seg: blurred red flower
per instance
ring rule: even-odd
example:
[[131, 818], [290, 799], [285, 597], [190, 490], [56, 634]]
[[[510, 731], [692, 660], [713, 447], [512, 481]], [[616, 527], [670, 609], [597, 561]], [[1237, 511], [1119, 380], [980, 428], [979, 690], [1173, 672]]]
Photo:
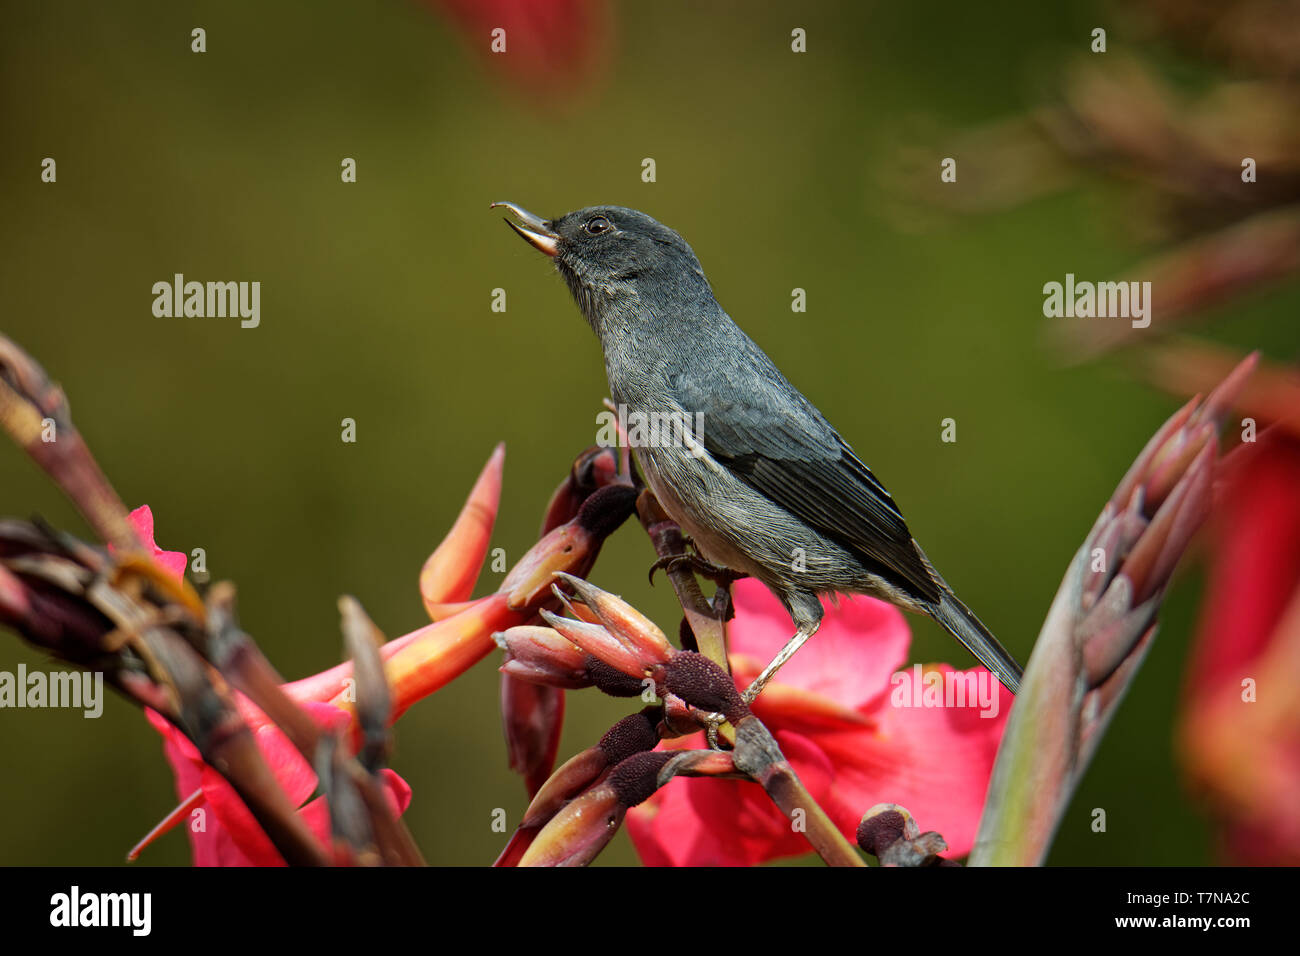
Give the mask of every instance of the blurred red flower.
[[[856, 595], [829, 605], [821, 630], [779, 673], [752, 708], [770, 729], [806, 788], [851, 840], [864, 813], [876, 803], [891, 802], [905, 806], [924, 829], [941, 832], [953, 857], [967, 854], [972, 845], [998, 745], [1013, 698], [984, 667], [961, 673], [945, 664], [894, 672], [907, 656], [911, 635], [904, 617], [893, 605]], [[748, 865], [809, 852], [808, 844], [758, 787], [746, 781], [677, 778], [628, 815], [629, 834], [647, 865]], [[733, 669], [740, 684], [757, 674], [789, 637], [789, 615], [764, 586], [748, 578], [734, 585], [736, 615], [729, 630]], [[978, 702], [920, 706], [941, 682], [956, 684], [955, 677], [984, 689], [987, 717]], [[683, 749], [704, 747], [702, 734], [665, 742], [664, 746]]]
[[1181, 756], [1194, 788], [1207, 797], [1220, 826], [1223, 854], [1232, 862], [1251, 865], [1300, 865], [1300, 703], [1294, 688], [1300, 679], [1300, 438], [1276, 427], [1260, 434], [1256, 444], [1238, 447], [1209, 528], [1212, 556], [1202, 617], [1188, 672], [1179, 738]]
[[609, 34], [607, 4], [602, 0], [438, 0], [430, 5], [444, 9], [460, 26], [467, 42], [521, 90], [534, 93], [542, 103], [551, 94], [573, 91], [588, 83], [601, 68]]

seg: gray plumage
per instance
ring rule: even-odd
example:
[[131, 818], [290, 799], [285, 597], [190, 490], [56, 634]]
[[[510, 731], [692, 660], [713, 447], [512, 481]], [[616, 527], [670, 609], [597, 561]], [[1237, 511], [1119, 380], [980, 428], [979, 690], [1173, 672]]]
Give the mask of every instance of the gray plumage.
[[663, 506], [711, 563], [758, 578], [786, 605], [798, 633], [758, 686], [817, 628], [823, 614], [819, 593], [867, 593], [935, 619], [974, 652], [1014, 693], [1021, 668], [946, 585], [916, 544], [890, 495], [837, 432], [718, 304], [694, 252], [681, 236], [641, 212], [617, 206], [590, 207], [548, 222], [508, 203], [510, 207], [528, 228], [512, 227], [535, 246], [552, 255], [577, 304], [601, 341], [613, 400], [638, 414], [703, 424], [683, 445], [661, 442], [634, 448], [643, 475]]

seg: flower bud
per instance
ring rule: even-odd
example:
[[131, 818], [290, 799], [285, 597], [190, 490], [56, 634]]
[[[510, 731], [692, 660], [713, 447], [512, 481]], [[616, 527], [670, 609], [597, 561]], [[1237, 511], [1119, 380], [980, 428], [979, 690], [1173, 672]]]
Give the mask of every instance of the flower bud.
[[552, 774], [563, 724], [565, 701], [563, 690], [557, 687], [519, 679], [508, 673], [503, 673], [501, 680], [501, 712], [510, 768], [523, 777], [529, 797], [533, 797]]
[[560, 634], [589, 654], [625, 675], [636, 678], [647, 677], [657, 662], [644, 662], [636, 656], [634, 652], [621, 643], [602, 626], [559, 616], [544, 609], [540, 612], [541, 617]]
[[578, 598], [595, 614], [608, 632], [639, 659], [665, 663], [676, 651], [662, 631], [648, 618], [620, 597], [605, 591], [586, 581], [569, 574], [559, 573], [558, 577], [569, 584]]
[[912, 816], [905, 808], [895, 804], [883, 803], [873, 807], [863, 816], [857, 831], [857, 842], [864, 851], [877, 857], [883, 867], [956, 866], [954, 862], [942, 858], [937, 855], [947, 849], [946, 841], [935, 831], [922, 833]]
[[521, 625], [493, 635], [494, 640], [507, 654], [500, 671], [523, 680], [559, 688], [576, 689], [592, 686], [586, 665], [588, 653], [551, 628], [535, 625]]
[[672, 752], [650, 751], [628, 757], [613, 768], [605, 779], [570, 801], [544, 826], [520, 859], [519, 866], [583, 866], [590, 862], [612, 839], [629, 808], [647, 800], [658, 788], [659, 772], [673, 756]]

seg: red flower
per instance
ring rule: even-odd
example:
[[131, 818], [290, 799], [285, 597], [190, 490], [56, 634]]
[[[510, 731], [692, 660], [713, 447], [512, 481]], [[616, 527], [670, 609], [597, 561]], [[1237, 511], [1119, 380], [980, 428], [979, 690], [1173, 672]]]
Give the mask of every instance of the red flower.
[[1300, 716], [1294, 697], [1300, 662], [1300, 438], [1274, 428], [1260, 435], [1256, 446], [1242, 446], [1226, 464], [1235, 465], [1209, 528], [1213, 553], [1199, 632], [1189, 669], [1179, 741], [1183, 761], [1196, 789], [1207, 797], [1220, 824], [1223, 853], [1234, 863], [1252, 865], [1300, 865]]
[[[232, 787], [220, 774], [204, 763], [197, 749], [179, 730], [151, 709], [145, 715], [164, 739], [164, 753], [176, 776], [176, 787], [188, 818], [186, 822], [195, 866], [284, 866], [285, 862]], [[329, 812], [324, 796], [302, 805], [316, 788], [317, 776], [285, 735], [240, 695], [238, 703], [263, 756], [289, 800], [299, 808], [298, 813], [323, 846], [331, 845]], [[302, 706], [323, 730], [340, 734], [350, 723], [350, 714], [326, 703], [302, 702]], [[412, 791], [408, 784], [392, 770], [382, 770], [390, 811], [399, 816], [409, 806]]]
[[[905, 806], [924, 829], [941, 832], [954, 857], [971, 849], [993, 763], [1012, 698], [984, 667], [961, 673], [944, 664], [894, 673], [906, 657], [911, 635], [902, 614], [891, 605], [866, 597], [842, 597], [837, 607], [829, 605], [821, 630], [783, 669], [752, 706], [772, 732], [801, 780], [846, 836], [853, 840], [861, 816], [876, 803], [891, 802]], [[677, 778], [628, 815], [629, 834], [647, 865], [750, 865], [810, 851], [807, 843], [758, 787], [746, 781]], [[744, 579], [735, 585], [736, 616], [731, 626], [732, 666], [740, 684], [757, 674], [789, 637], [789, 617], [776, 599], [758, 582]], [[956, 688], [959, 678], [965, 687], [981, 687], [986, 708], [970, 700], [962, 707], [938, 700], [943, 684]], [[673, 748], [704, 747], [703, 734], [664, 743]]]
[[570, 93], [590, 84], [594, 75], [602, 73], [611, 32], [605, 0], [438, 0], [437, 4], [460, 24], [465, 40], [494, 71], [505, 76], [521, 90], [531, 92], [542, 104], [557, 94]]

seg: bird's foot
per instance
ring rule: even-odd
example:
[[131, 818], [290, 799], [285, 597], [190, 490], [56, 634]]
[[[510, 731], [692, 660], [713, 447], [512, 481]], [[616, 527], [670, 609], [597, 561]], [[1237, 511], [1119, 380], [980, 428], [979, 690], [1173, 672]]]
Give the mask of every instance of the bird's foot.
[[697, 574], [719, 585], [728, 586], [736, 580], [747, 575], [716, 565], [695, 554], [684, 553], [660, 558], [651, 565], [649, 572], [649, 580], [652, 585], [655, 572], [661, 569], [671, 573], [684, 568], [688, 568]]
[[696, 718], [704, 725], [708, 747], [713, 750], [721, 750], [719, 739], [719, 727], [728, 720], [724, 714], [716, 712], [699, 713]]

